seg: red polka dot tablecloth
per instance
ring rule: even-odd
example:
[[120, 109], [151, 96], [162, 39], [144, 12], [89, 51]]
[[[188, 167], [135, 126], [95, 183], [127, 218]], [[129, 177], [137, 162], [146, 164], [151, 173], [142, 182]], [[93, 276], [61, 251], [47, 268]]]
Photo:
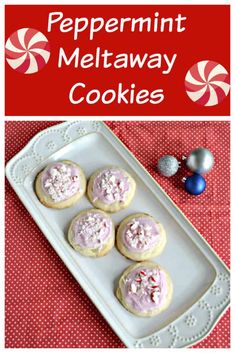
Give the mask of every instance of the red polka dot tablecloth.
[[[125, 347], [77, 283], [45, 238], [8, 183], [6, 181], [6, 233], [5, 240], [6, 262], [6, 287], [5, 344], [7, 348], [57, 348], [83, 347], [88, 348], [121, 348]], [[230, 265], [230, 217], [229, 213], [230, 203], [230, 122], [141, 122], [107, 122], [108, 125], [121, 140], [126, 145], [164, 189], [206, 239], [226, 264]], [[156, 160], [164, 154], [172, 154], [179, 158], [187, 154], [194, 148], [199, 146], [207, 147], [214, 153], [216, 163], [213, 171], [206, 176], [207, 186], [207, 191], [198, 197], [192, 197], [184, 192], [181, 182], [186, 170], [181, 169], [179, 173], [173, 177], [168, 179], [161, 176], [155, 171]], [[6, 161], [13, 157], [35, 134], [56, 122], [6, 122]], [[218, 323], [209, 336], [195, 346], [199, 348], [230, 348], [230, 314], [228, 310]]]

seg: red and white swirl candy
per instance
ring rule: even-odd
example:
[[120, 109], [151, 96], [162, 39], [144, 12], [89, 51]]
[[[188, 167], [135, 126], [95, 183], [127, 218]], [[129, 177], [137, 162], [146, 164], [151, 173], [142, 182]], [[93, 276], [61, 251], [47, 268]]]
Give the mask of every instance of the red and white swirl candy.
[[204, 60], [197, 63], [190, 68], [186, 75], [185, 80], [185, 84], [186, 92], [190, 99], [200, 105], [205, 106], [213, 106], [218, 104], [223, 101], [228, 94], [230, 89], [230, 80], [229, 75], [226, 69], [220, 64], [213, 61], [208, 60]]
[[15, 70], [22, 73], [26, 74], [30, 74], [35, 73], [41, 70], [47, 63], [49, 59], [50, 55], [50, 48], [49, 43], [47, 39], [44, 34], [37, 30], [30, 28], [22, 28], [13, 33], [7, 40], [5, 47], [6, 59], [9, 65]]

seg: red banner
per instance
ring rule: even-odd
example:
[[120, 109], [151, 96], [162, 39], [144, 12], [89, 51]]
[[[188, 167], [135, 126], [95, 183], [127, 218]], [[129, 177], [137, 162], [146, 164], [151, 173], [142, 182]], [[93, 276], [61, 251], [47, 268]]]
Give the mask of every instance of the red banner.
[[164, 6], [140, 5], [79, 5], [75, 6], [19, 5], [7, 5], [6, 10], [6, 68], [5, 73], [6, 103], [5, 107], [6, 115], [123, 115], [199, 115], [229, 115], [230, 111], [229, 79], [230, 63], [230, 7], [217, 5], [168, 5]]

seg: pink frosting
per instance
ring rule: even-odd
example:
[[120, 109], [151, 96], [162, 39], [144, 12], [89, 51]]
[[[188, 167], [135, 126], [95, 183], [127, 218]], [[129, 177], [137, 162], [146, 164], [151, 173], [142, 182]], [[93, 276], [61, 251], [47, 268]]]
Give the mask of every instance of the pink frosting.
[[44, 192], [51, 197], [54, 202], [58, 202], [63, 201], [68, 199], [78, 192], [80, 188], [79, 170], [75, 164], [67, 164], [60, 162], [49, 165], [44, 172], [42, 176], [42, 187]]
[[122, 234], [122, 239], [125, 246], [129, 251], [136, 252], [142, 252], [150, 249], [155, 246], [160, 239], [159, 227], [157, 223], [153, 220], [147, 217], [142, 216], [140, 217], [136, 217], [132, 219], [126, 226]]
[[74, 224], [73, 229], [74, 243], [84, 248], [88, 248], [95, 249], [100, 248], [101, 250], [104, 245], [110, 238], [112, 234], [112, 222], [110, 218], [106, 217], [100, 213], [89, 212], [84, 215], [78, 218]]
[[129, 273], [124, 284], [123, 288], [121, 288], [122, 294], [124, 296], [125, 300], [133, 309], [142, 313], [148, 312], [158, 308], [162, 306], [165, 302], [168, 292], [166, 277], [165, 273], [156, 266], [156, 267], [152, 269], [141, 266]]
[[106, 169], [99, 173], [96, 177], [94, 181], [93, 188], [93, 201], [99, 200], [107, 204], [112, 204], [116, 202], [124, 202], [130, 189], [130, 186], [128, 178], [122, 171], [118, 169], [113, 168], [111, 169]]

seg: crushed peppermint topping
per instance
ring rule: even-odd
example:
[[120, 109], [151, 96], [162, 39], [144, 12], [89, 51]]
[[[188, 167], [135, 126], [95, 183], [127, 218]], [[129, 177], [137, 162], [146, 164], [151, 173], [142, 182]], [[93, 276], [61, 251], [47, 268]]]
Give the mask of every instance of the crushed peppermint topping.
[[96, 201], [98, 198], [102, 197], [109, 203], [118, 202], [122, 202], [125, 200], [127, 192], [129, 191], [129, 186], [128, 177], [124, 176], [122, 172], [119, 170], [106, 170], [96, 177], [95, 183], [97, 188], [98, 194], [95, 191], [95, 186], [94, 189], [94, 200], [92, 201]]
[[78, 170], [75, 166], [71, 165], [67, 165], [60, 163], [54, 165], [47, 170], [45, 175], [43, 179], [43, 185], [46, 191], [50, 196], [54, 202], [59, 202], [65, 200], [69, 198], [79, 191], [80, 186], [79, 179]]
[[147, 224], [143, 224], [138, 220], [134, 219], [129, 223], [128, 222], [127, 227], [125, 231], [125, 237], [127, 242], [132, 248], [143, 249], [147, 248], [150, 243], [152, 242], [153, 236], [153, 230], [151, 225]]
[[74, 241], [81, 246], [85, 247], [96, 248], [102, 249], [104, 243], [109, 237], [111, 228], [110, 221], [106, 218], [99, 214], [89, 213], [77, 220], [74, 227]]
[[149, 297], [151, 301], [157, 304], [159, 303], [161, 292], [161, 280], [160, 273], [159, 269], [154, 269], [150, 270], [142, 270], [139, 272], [137, 272], [133, 280], [130, 284], [129, 288], [129, 292], [138, 296], [138, 297], [142, 297], [144, 295]]

